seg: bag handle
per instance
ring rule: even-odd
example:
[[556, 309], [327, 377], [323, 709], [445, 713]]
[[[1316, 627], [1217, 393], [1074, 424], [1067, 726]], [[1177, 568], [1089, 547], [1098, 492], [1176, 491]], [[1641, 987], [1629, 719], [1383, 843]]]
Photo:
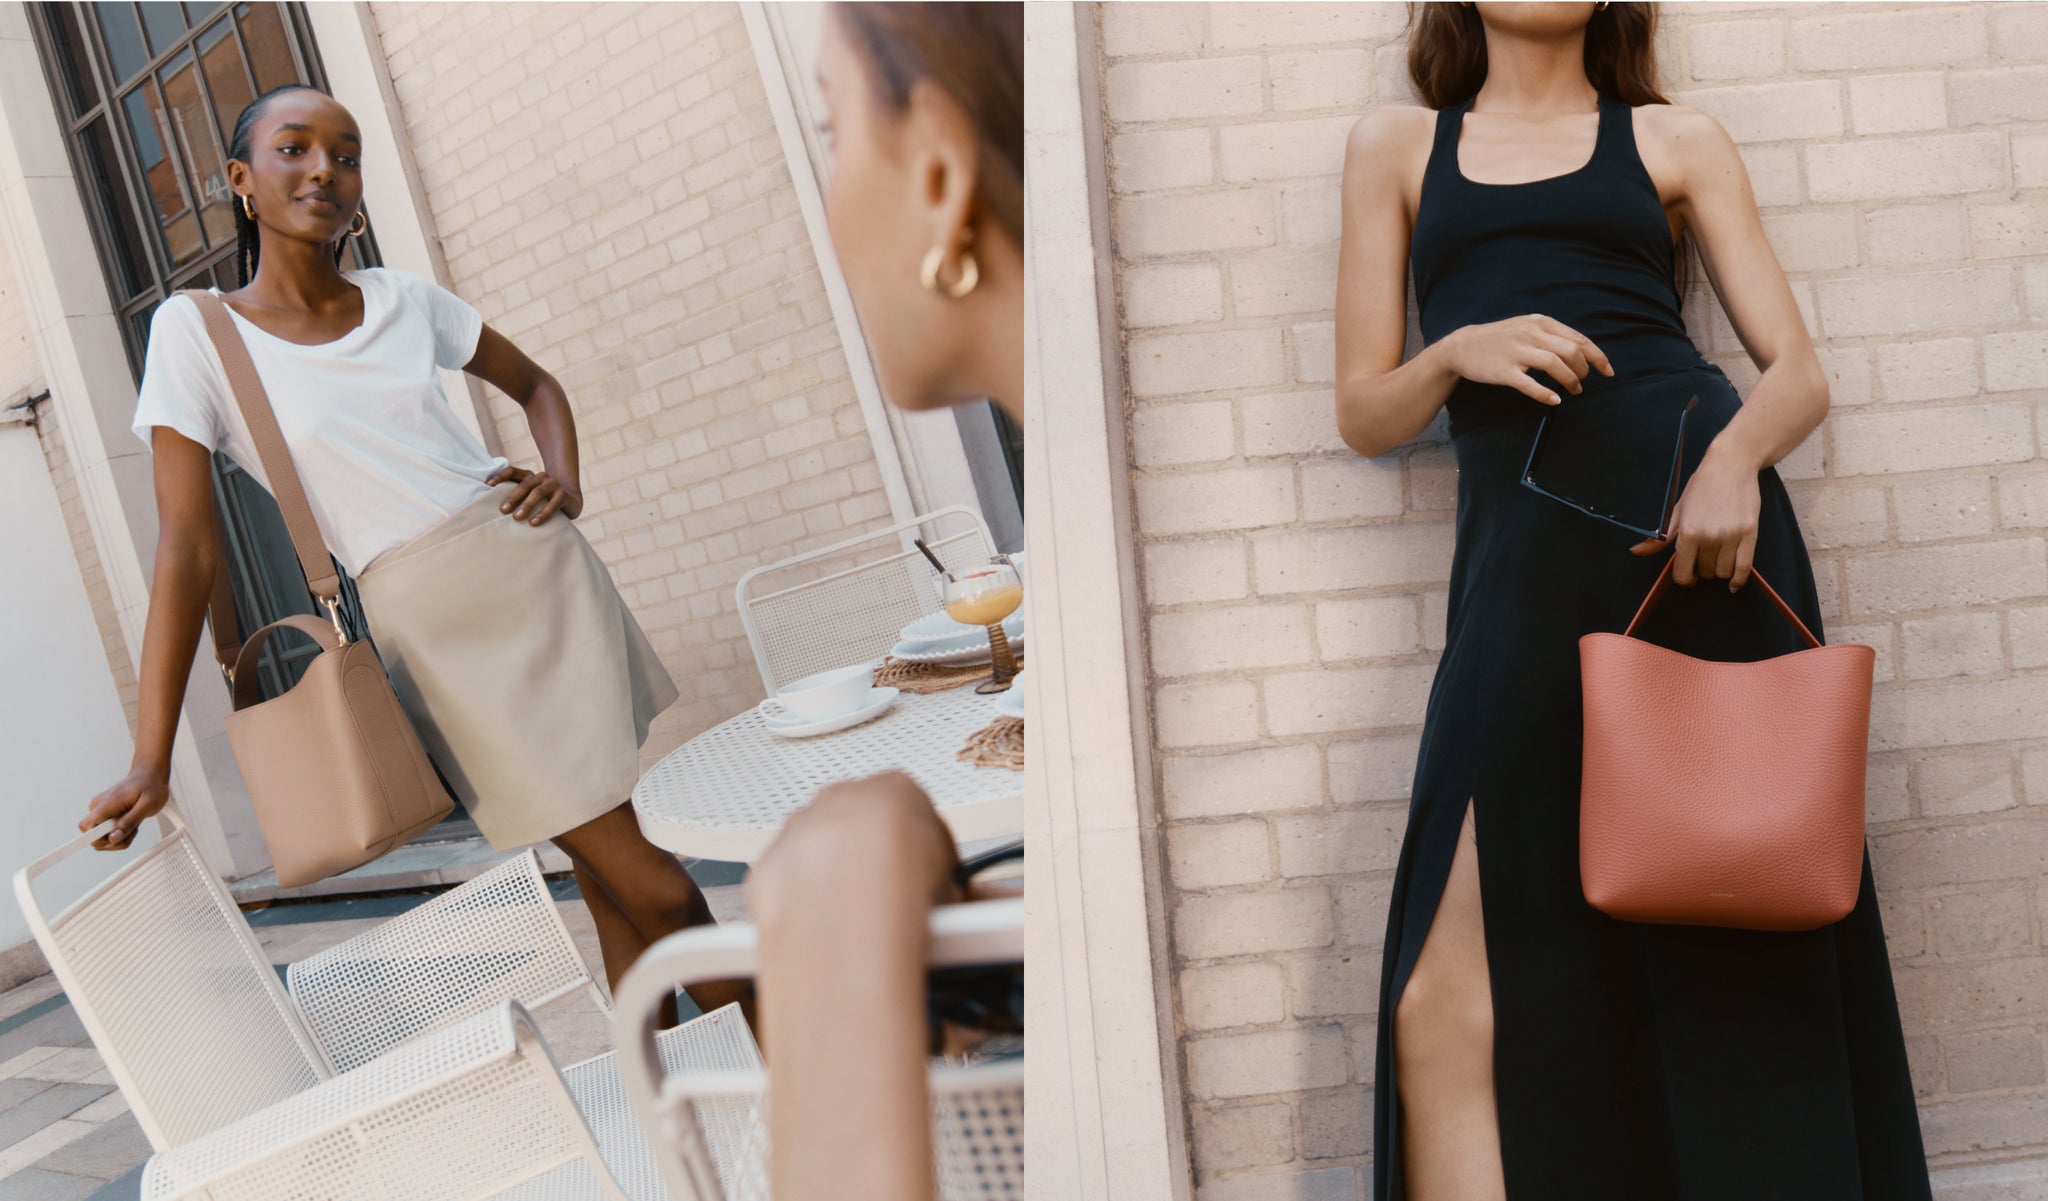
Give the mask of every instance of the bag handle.
[[296, 614], [279, 620], [257, 631], [240, 649], [230, 677], [233, 711], [239, 711], [262, 701], [253, 667], [265, 643], [276, 632], [286, 627], [310, 636], [323, 650], [332, 650], [345, 644], [335, 630], [314, 615]]
[[[256, 368], [222, 298], [204, 289], [181, 289], [177, 294], [189, 298], [199, 309], [259, 456], [272, 493], [279, 506], [310, 589], [326, 607], [336, 635], [346, 642], [338, 617], [339, 578]], [[212, 627], [216, 658], [231, 684], [244, 651], [226, 580], [226, 540], [222, 542], [223, 556], [209, 605], [209, 623]]]
[[[1763, 591], [1782, 616], [1795, 628], [1808, 649], [1823, 645], [1791, 608], [1767, 582], [1761, 573], [1752, 567], [1751, 578]], [[1670, 584], [1671, 572], [1676, 553], [1665, 559], [1662, 570], [1641, 605], [1623, 633], [1623, 637], [1632, 636], [1638, 625], [1662, 596]]]

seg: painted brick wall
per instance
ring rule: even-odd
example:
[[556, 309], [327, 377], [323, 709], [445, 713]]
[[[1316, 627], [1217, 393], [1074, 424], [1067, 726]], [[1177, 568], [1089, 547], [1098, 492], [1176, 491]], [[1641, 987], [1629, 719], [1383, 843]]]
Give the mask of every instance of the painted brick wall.
[[[1100, 8], [1103, 98], [1172, 937], [1191, 1139], [1201, 1201], [1366, 1196], [1379, 946], [1427, 689], [1442, 644], [1456, 477], [1441, 423], [1419, 442], [1370, 462], [1342, 447], [1332, 420], [1333, 303], [1343, 139], [1361, 109], [1408, 102], [1403, 5], [1146, 5]], [[1833, 409], [1823, 428], [1782, 464], [1813, 552], [1831, 640], [1869, 642], [1880, 652], [1868, 794], [1871, 842], [1930, 1154], [1940, 1164], [1980, 1150], [2016, 1156], [2048, 1149], [2048, 949], [2048, 173], [2048, 5], [1785, 5], [1668, 5], [1660, 52], [1668, 93], [1719, 118], [1743, 150], [1766, 227], [1830, 373]], [[1703, 350], [1745, 390], [1757, 376], [1709, 290], [1688, 302], [1688, 323]]]
[[[649, 763], [693, 734], [759, 700], [762, 689], [732, 602], [733, 584], [751, 567], [886, 524], [887, 503], [738, 6], [727, 4], [528, 5], [376, 3], [375, 20], [456, 292], [564, 383], [578, 418], [587, 506], [580, 521], [681, 688], [681, 700], [658, 720], [642, 753]], [[518, 406], [493, 392], [492, 413], [514, 463], [540, 465]]]

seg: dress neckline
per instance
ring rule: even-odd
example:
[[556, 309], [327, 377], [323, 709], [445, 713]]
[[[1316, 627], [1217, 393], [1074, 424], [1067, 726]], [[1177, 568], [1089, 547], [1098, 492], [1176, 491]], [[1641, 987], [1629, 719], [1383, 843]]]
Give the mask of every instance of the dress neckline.
[[1472, 101], [1469, 97], [1451, 109], [1446, 121], [1450, 170], [1456, 179], [1469, 186], [1485, 188], [1519, 188], [1552, 183], [1576, 177], [1589, 171], [1599, 162], [1610, 139], [1610, 128], [1617, 105], [1604, 94], [1597, 97], [1596, 139], [1591, 153], [1583, 164], [1567, 172], [1532, 180], [1501, 183], [1492, 183], [1470, 179], [1463, 171], [1459, 159], [1459, 147], [1462, 123]]

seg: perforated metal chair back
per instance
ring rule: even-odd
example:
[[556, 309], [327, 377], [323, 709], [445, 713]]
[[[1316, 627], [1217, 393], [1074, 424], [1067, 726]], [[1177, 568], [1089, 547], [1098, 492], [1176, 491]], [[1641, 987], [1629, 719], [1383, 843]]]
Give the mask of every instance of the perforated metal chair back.
[[941, 582], [911, 541], [920, 535], [949, 570], [985, 563], [997, 549], [986, 525], [975, 511], [958, 505], [755, 569], [742, 576], [736, 588], [738, 609], [766, 691], [772, 695], [784, 684], [822, 671], [883, 658], [897, 642], [902, 627], [942, 606]]
[[173, 829], [161, 841], [141, 851], [114, 852], [130, 860], [54, 917], [46, 916], [34, 892], [35, 879], [87, 848], [106, 827], [97, 827], [15, 873], [15, 892], [38, 944], [149, 1141], [157, 1151], [182, 1144], [301, 1092], [333, 1074], [332, 1066], [309, 1035], [270, 962], [215, 873], [204, 862], [182, 822], [167, 810]]

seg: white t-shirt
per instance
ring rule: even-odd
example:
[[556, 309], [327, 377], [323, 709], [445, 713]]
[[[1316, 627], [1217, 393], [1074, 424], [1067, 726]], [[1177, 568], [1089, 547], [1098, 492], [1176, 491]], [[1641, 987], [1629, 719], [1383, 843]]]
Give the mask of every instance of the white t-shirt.
[[[273, 336], [229, 309], [248, 349], [329, 550], [351, 576], [358, 575], [382, 554], [409, 542], [490, 489], [483, 482], [508, 460], [492, 456], [458, 417], [443, 392], [436, 368], [461, 369], [472, 357], [484, 322], [474, 307], [432, 282], [402, 271], [371, 267], [343, 275], [363, 291], [363, 324], [333, 342], [305, 346]], [[164, 425], [211, 450], [223, 451], [274, 494], [197, 305], [174, 295], [154, 313], [133, 429], [147, 444], [153, 426]]]

